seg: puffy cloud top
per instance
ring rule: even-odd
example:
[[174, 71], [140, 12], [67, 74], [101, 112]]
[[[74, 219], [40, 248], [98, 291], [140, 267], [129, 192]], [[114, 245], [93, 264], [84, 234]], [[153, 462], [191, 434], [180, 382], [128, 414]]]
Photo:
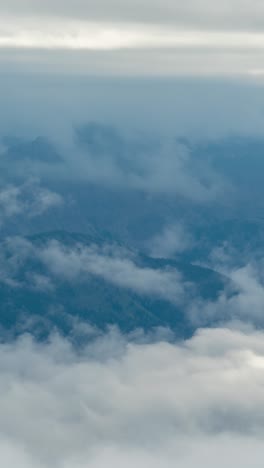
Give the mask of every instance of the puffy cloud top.
[[0, 407], [1, 413], [0, 460], [2, 465], [14, 468], [43, 468], [51, 466], [63, 468], [101, 468], [105, 466], [151, 468], [173, 468], [176, 462], [179, 468], [222, 466], [223, 461], [228, 468], [232, 468], [237, 461], [242, 468], [250, 466], [260, 467], [262, 458], [261, 442], [264, 428], [263, 407], [263, 377], [264, 353], [262, 332], [236, 331], [229, 329], [202, 330], [192, 339], [184, 343], [167, 343], [160, 341], [141, 343], [129, 342], [113, 330], [107, 335], [99, 337], [80, 353], [76, 353], [66, 341], [55, 335], [47, 345], [36, 344], [27, 335], [15, 343], [0, 345]]

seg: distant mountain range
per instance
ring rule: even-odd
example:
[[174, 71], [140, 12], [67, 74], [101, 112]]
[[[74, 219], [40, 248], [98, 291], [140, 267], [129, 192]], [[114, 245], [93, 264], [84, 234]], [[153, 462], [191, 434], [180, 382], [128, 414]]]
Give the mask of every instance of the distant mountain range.
[[[1, 306], [0, 325], [6, 333], [19, 333], [28, 329], [34, 329], [35, 335], [44, 336], [54, 327], [63, 333], [68, 334], [72, 333], [73, 321], [79, 321], [103, 329], [110, 325], [117, 325], [122, 330], [128, 332], [138, 328], [149, 330], [154, 327], [168, 327], [174, 330], [181, 336], [192, 333], [192, 327], [185, 316], [183, 308], [163, 297], [147, 294], [143, 294], [128, 287], [117, 285], [99, 275], [91, 274], [81, 277], [76, 281], [68, 281], [62, 276], [51, 279], [56, 287], [49, 288], [33, 286], [32, 278], [50, 278], [49, 268], [31, 255], [19, 259], [19, 252], [11, 252], [5, 241], [0, 246], [1, 254], [7, 265], [11, 265], [12, 276], [7, 277], [3, 276], [0, 285], [0, 302]], [[183, 283], [190, 284], [190, 294], [194, 293], [205, 299], [214, 299], [224, 287], [226, 279], [215, 271], [188, 263], [181, 260], [151, 258], [138, 252], [133, 252], [133, 260], [138, 268], [162, 271], [177, 271], [181, 275]], [[56, 240], [63, 248], [74, 248], [77, 244], [85, 247], [93, 245], [99, 248], [114, 241], [105, 235], [99, 235], [95, 230], [89, 234], [71, 233], [60, 231], [35, 235], [24, 240], [36, 249], [40, 249], [48, 245], [52, 241]]]
[[[104, 245], [114, 245], [131, 253], [136, 268], [149, 269], [158, 272], [177, 271], [186, 287], [186, 294], [197, 299], [214, 300], [222, 291], [228, 279], [212, 269], [200, 265], [212, 264], [215, 251], [227, 253], [236, 266], [242, 266], [262, 257], [264, 238], [263, 193], [264, 139], [233, 136], [218, 140], [193, 142], [185, 138], [176, 138], [166, 147], [159, 138], [126, 137], [113, 127], [91, 122], [74, 130], [74, 143], [77, 155], [66, 155], [48, 139], [41, 137], [30, 140], [13, 137], [1, 138], [0, 170], [4, 185], [15, 196], [17, 187], [25, 187], [23, 197], [12, 200], [29, 207], [26, 216], [23, 210], [15, 215], [1, 219], [0, 246], [0, 324], [6, 332], [18, 333], [33, 327], [36, 335], [43, 336], [54, 326], [67, 335], [72, 333], [74, 320], [89, 324], [102, 329], [112, 324], [127, 332], [140, 327], [147, 330], [158, 326], [174, 328], [180, 336], [192, 334], [194, 328], [185, 312], [185, 304], [174, 302], [161, 295], [147, 293], [119, 284], [102, 274], [80, 274], [77, 280], [68, 281], [64, 276], [52, 275], [47, 265], [30, 255], [25, 256], [21, 246], [21, 255], [8, 251], [8, 239], [19, 235], [33, 246], [31, 250], [43, 248], [55, 239], [63, 248], [74, 249], [79, 245], [104, 249]], [[172, 252], [170, 258], [154, 258], [150, 256], [152, 240], [178, 223], [192, 240], [185, 250]], [[194, 188], [188, 178], [188, 192], [166, 191], [166, 177], [170, 176], [171, 188], [185, 180], [176, 176], [183, 166], [182, 176], [197, 174], [203, 187], [217, 183], [219, 178], [228, 189], [214, 198], [198, 202], [192, 195]], [[62, 203], [33, 217], [30, 208], [37, 184], [59, 196]], [[167, 159], [172, 163], [165, 179], [159, 180], [159, 171]], [[85, 171], [74, 173], [75, 159], [80, 152]], [[129, 181], [132, 176], [134, 181], [147, 181], [146, 186], [119, 184], [124, 180]], [[148, 185], [155, 174], [162, 190], [157, 190]], [[106, 160], [111, 162], [109, 180], [103, 178]], [[102, 177], [92, 177], [90, 173], [94, 165], [102, 170]], [[184, 151], [179, 166], [174, 166], [179, 146]], [[26, 180], [33, 180], [33, 185], [24, 186]], [[151, 173], [153, 160], [157, 172]], [[2, 194], [4, 207], [6, 194]]]

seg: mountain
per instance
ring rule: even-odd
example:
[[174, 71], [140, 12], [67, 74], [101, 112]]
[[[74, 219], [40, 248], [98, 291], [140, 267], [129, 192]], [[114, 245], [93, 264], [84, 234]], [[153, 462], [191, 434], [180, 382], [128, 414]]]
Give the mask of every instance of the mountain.
[[[91, 230], [89, 234], [70, 233], [63, 231], [44, 233], [13, 241], [8, 239], [0, 244], [2, 263], [6, 268], [0, 279], [0, 302], [1, 306], [0, 325], [6, 333], [17, 333], [34, 328], [34, 333], [44, 337], [54, 326], [63, 333], [69, 335], [73, 330], [73, 323], [79, 322], [89, 324], [103, 330], [109, 325], [117, 325], [123, 331], [129, 332], [137, 328], [149, 330], [155, 327], [171, 327], [181, 336], [190, 335], [193, 330], [185, 314], [183, 304], [177, 303], [162, 295], [134, 289], [130, 286], [116, 283], [102, 273], [86, 273], [80, 265], [80, 274], [71, 277], [71, 271], [63, 271], [59, 274], [53, 274], [49, 264], [53, 259], [43, 262], [43, 255], [38, 253], [44, 251], [53, 242], [62, 250], [68, 252], [68, 259], [76, 249], [95, 249], [99, 252], [104, 252], [105, 246], [114, 245], [114, 249], [123, 249], [129, 257], [129, 264], [141, 272], [179, 274], [189, 294], [195, 294], [205, 299], [215, 299], [224, 286], [227, 279], [212, 270], [174, 259], [155, 259], [139, 252], [132, 251], [119, 243], [113, 244], [113, 238], [109, 235]], [[67, 267], [71, 270], [71, 260]]]

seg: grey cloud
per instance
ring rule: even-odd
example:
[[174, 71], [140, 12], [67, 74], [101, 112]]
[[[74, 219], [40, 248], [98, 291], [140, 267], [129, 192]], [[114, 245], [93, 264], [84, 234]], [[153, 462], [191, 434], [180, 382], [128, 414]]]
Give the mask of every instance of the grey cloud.
[[40, 258], [45, 262], [47, 267], [56, 274], [69, 276], [81, 276], [83, 273], [97, 275], [118, 286], [131, 289], [139, 293], [158, 296], [176, 303], [180, 302], [183, 299], [184, 289], [181, 276], [176, 269], [164, 269], [156, 270], [149, 268], [142, 268], [135, 263], [129, 258], [118, 255], [108, 255], [95, 248], [88, 248], [66, 249], [55, 241], [40, 253]]
[[150, 2], [147, 0], [141, 1], [137, 0], [133, 2], [129, 1], [113, 0], [108, 1], [102, 0], [96, 2], [81, 0], [59, 0], [55, 3], [48, 0], [44, 2], [40, 0], [11, 0], [8, 2], [4, 0], [1, 3], [1, 11], [6, 13], [18, 15], [39, 15], [46, 14], [52, 17], [68, 17], [83, 20], [114, 22], [157, 23], [172, 23], [181, 27], [203, 28], [205, 27], [209, 29], [217, 28], [228, 29], [261, 29], [263, 26], [263, 7], [262, 3], [256, 0], [252, 3], [246, 2], [241, 3], [241, 0], [233, 0], [229, 1], [225, 0], [219, 4], [208, 0], [192, 0], [186, 3], [177, 0], [173, 2], [157, 0]]
[[[92, 121], [73, 130], [68, 131], [67, 142], [58, 146], [64, 158], [59, 159], [59, 164], [56, 164], [57, 149], [46, 141], [47, 159], [34, 156], [43, 154], [43, 140], [38, 138], [23, 144], [12, 145], [0, 160], [0, 164], [7, 173], [9, 164], [14, 159], [16, 163], [12, 172], [20, 177], [25, 177], [26, 173], [40, 178], [47, 177], [54, 179], [96, 183], [109, 187], [128, 190], [135, 190], [151, 194], [179, 196], [198, 203], [206, 203], [226, 196], [227, 192], [231, 193], [230, 185], [223, 175], [219, 176], [210, 166], [207, 161], [193, 157], [187, 145], [171, 136], [155, 136], [140, 134], [119, 129], [112, 125]], [[52, 202], [47, 192], [45, 198], [42, 190], [42, 204]], [[28, 158], [25, 162], [25, 152]]]
[[220, 268], [214, 263], [213, 269], [223, 274], [227, 279], [226, 286], [216, 299], [208, 301], [199, 298], [198, 293], [195, 297], [193, 286], [189, 283], [185, 283], [178, 271], [174, 269], [159, 269], [143, 268], [137, 265], [136, 260], [124, 251], [110, 251], [93, 247], [85, 247], [79, 246], [69, 249], [54, 241], [36, 254], [52, 273], [70, 279], [81, 277], [85, 274], [96, 275], [118, 286], [131, 289], [142, 294], [157, 296], [182, 306], [186, 312], [190, 321], [196, 326], [211, 326], [215, 323], [227, 323], [233, 320], [239, 320], [263, 327], [264, 277], [264, 263], [263, 258], [257, 261], [239, 266], [229, 266], [227, 262], [224, 267]]
[[[263, 26], [263, 5], [255, 0], [254, 5], [247, 3], [241, 9], [241, 0], [224, 1], [220, 5], [206, 0], [193, 0], [187, 3], [155, 0], [155, 2], [123, 2], [119, 0], [94, 2], [81, 0], [77, 2], [29, 2], [13, 0], [12, 5], [1, 2], [0, 9], [2, 22], [0, 39], [1, 61], [5, 69], [36, 70], [36, 66], [44, 72], [48, 70], [89, 75], [156, 76], [219, 76], [240, 77], [263, 76], [261, 57], [264, 45]], [[89, 51], [84, 55], [81, 51]]]
[[[229, 189], [227, 181], [220, 177], [206, 164], [202, 161], [195, 161], [191, 156], [188, 147], [170, 137], [162, 140], [145, 137], [130, 139], [122, 136], [114, 127], [92, 122], [77, 129], [76, 134], [77, 147], [74, 153], [74, 160], [69, 156], [68, 161], [71, 177], [75, 175], [83, 180], [87, 179], [108, 185], [160, 194], [178, 195], [196, 202], [207, 202], [219, 196]], [[78, 166], [76, 171], [76, 158], [78, 158]]]
[[190, 303], [188, 312], [192, 322], [199, 326], [215, 323], [224, 323], [230, 320], [240, 320], [249, 323], [253, 323], [258, 326], [263, 327], [264, 277], [264, 268], [263, 257], [243, 263], [243, 259], [239, 258], [239, 253], [235, 252], [234, 258], [228, 256], [228, 251], [233, 253], [232, 250], [225, 250], [217, 249], [213, 257], [213, 263], [209, 263], [216, 270], [227, 276], [230, 280], [225, 290], [221, 292], [217, 300], [213, 302], [197, 301]]
[[[25, 263], [28, 258], [34, 258], [34, 251], [33, 247], [30, 242], [25, 239], [18, 237], [12, 237], [6, 239], [0, 253], [1, 264], [0, 271], [0, 281], [12, 287], [16, 287], [27, 286], [18, 277], [21, 269]], [[33, 284], [36, 282], [33, 278]]]
[[[247, 45], [247, 38], [244, 38], [242, 44], [237, 40], [238, 46], [233, 48], [231, 42], [228, 47], [224, 45], [200, 47], [198, 46], [186, 48], [174, 47], [165, 48], [155, 47], [123, 48], [112, 50], [78, 50], [77, 43], [74, 50], [68, 46], [60, 49], [54, 46], [49, 49], [44, 49], [45, 37], [43, 37], [41, 51], [36, 46], [32, 49], [28, 48], [19, 48], [19, 39], [14, 48], [0, 48], [0, 62], [4, 71], [14, 75], [30, 73], [34, 74], [37, 65], [39, 72], [72, 77], [87, 76], [108, 77], [112, 78], [117, 77], [125, 79], [130, 78], [138, 79], [139, 77], [152, 79], [159, 78], [173, 78], [183, 79], [187, 77], [195, 79], [230, 80], [240, 85], [242, 80], [258, 85], [263, 82], [264, 67], [262, 67], [263, 37], [261, 46], [254, 48]], [[233, 112], [238, 110], [229, 103], [221, 102], [220, 106], [227, 105], [233, 110], [231, 116], [225, 116], [228, 120], [221, 124], [225, 126], [231, 119]], [[248, 115], [242, 115], [236, 112], [238, 121], [232, 124], [236, 127], [241, 120], [248, 119]], [[261, 128], [260, 123], [256, 121], [255, 128]], [[220, 120], [220, 116], [215, 114], [214, 118]], [[207, 125], [211, 126], [215, 123], [210, 121]], [[26, 122], [19, 122], [22, 127]], [[257, 109], [252, 109], [253, 115]], [[201, 122], [196, 122], [196, 125], [201, 125]], [[252, 38], [257, 42], [258, 38]], [[245, 95], [242, 99], [248, 99]], [[210, 37], [207, 42], [210, 44]], [[186, 121], [189, 127], [190, 122]], [[214, 99], [218, 99], [215, 95]]]
[[[12, 463], [12, 467], [41, 468], [52, 466], [67, 468], [84, 468], [88, 464], [93, 468], [100, 468], [107, 465], [132, 467], [171, 468], [177, 463], [179, 468], [221, 466], [224, 458], [226, 467], [232, 468], [235, 462], [246, 468], [251, 464], [255, 467], [261, 466], [264, 418], [260, 409], [263, 405], [263, 371], [264, 353], [262, 332], [217, 329], [213, 330], [201, 330], [191, 339], [182, 343], [172, 343], [158, 342], [140, 345], [123, 339], [119, 334], [100, 337], [80, 353], [76, 353], [68, 342], [55, 335], [48, 344], [35, 344], [28, 335], [13, 343], [0, 345], [0, 400], [1, 414], [0, 463]], [[103, 360], [101, 349], [107, 351]]]
[[147, 245], [148, 249], [153, 257], [168, 258], [183, 252], [193, 246], [194, 240], [191, 235], [188, 231], [183, 224], [179, 223], [169, 225], [165, 226], [161, 233], [157, 235], [149, 241]]
[[22, 202], [21, 204], [19, 200], [20, 190], [18, 187], [10, 186], [8, 186], [3, 189], [2, 190], [0, 194], [0, 205], [1, 203], [2, 212], [5, 217], [9, 217], [17, 214], [23, 211], [23, 207]]
[[[1, 261], [0, 280], [14, 287], [32, 287], [47, 291], [55, 286], [52, 276], [69, 281], [83, 281], [90, 275], [95, 275], [119, 287], [130, 289], [140, 294], [159, 297], [174, 303], [180, 303], [184, 298], [184, 283], [179, 272], [175, 268], [155, 269], [139, 266], [128, 251], [104, 247], [77, 245], [69, 248], [56, 241], [51, 241], [43, 246], [34, 246], [30, 241], [17, 237], [7, 239], [1, 253]], [[32, 261], [37, 261], [45, 266], [45, 274], [34, 275], [29, 273], [22, 283], [17, 279], [20, 269], [28, 259]]]
[[[153, 268], [141, 265], [138, 257], [133, 253], [123, 248], [111, 245], [84, 245], [79, 243], [69, 246], [63, 244], [56, 240], [50, 240], [42, 244], [34, 244], [30, 241], [19, 237], [9, 237], [1, 247], [0, 256], [1, 263], [0, 276], [0, 281], [12, 287], [19, 288], [29, 288], [44, 291], [55, 291], [58, 280], [62, 280], [73, 284], [85, 283], [91, 277], [97, 277], [115, 286], [133, 291], [137, 294], [152, 298], [163, 299], [181, 308], [184, 318], [191, 327], [208, 326], [238, 321], [263, 327], [264, 276], [263, 259], [254, 263], [235, 266], [226, 262], [225, 269], [214, 264], [213, 269], [220, 272], [226, 280], [225, 286], [221, 288], [214, 299], [201, 298], [194, 284], [185, 280], [176, 268], [168, 267]], [[37, 265], [37, 272], [23, 271], [28, 262], [32, 262]]]
[[15, 185], [11, 184], [0, 187], [0, 220], [2, 223], [11, 218], [22, 215], [24, 216], [31, 217], [38, 216], [50, 209], [63, 203], [63, 199], [59, 194], [41, 186], [38, 181], [31, 180], [21, 185]]

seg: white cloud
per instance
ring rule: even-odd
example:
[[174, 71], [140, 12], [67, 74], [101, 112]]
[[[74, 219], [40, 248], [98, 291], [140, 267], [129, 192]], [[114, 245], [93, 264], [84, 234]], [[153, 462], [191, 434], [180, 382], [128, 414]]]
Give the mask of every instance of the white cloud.
[[[0, 281], [13, 287], [23, 287], [49, 291], [56, 288], [56, 279], [63, 279], [70, 282], [89, 281], [89, 276], [93, 275], [121, 288], [129, 289], [139, 294], [161, 298], [179, 304], [184, 300], [186, 285], [179, 272], [174, 268], [154, 269], [138, 265], [135, 258], [125, 249], [112, 248], [107, 246], [100, 248], [94, 245], [88, 246], [78, 244], [68, 247], [54, 239], [41, 246], [36, 246], [28, 240], [18, 237], [9, 237], [0, 247]], [[43, 273], [38, 273], [25, 270], [28, 261], [38, 262], [44, 269]], [[23, 271], [23, 278], [20, 277]]]
[[194, 338], [182, 343], [172, 343], [158, 342], [141, 345], [126, 341], [116, 333], [99, 338], [80, 353], [73, 350], [68, 342], [55, 335], [47, 345], [34, 344], [28, 335], [13, 343], [0, 345], [0, 408], [1, 412], [0, 429], [0, 463], [14, 468], [42, 468], [51, 466], [65, 468], [101, 468], [107, 465], [146, 468], [175, 467], [175, 462], [179, 468], [222, 466], [223, 462], [230, 468], [236, 463], [245, 468], [249, 466], [260, 467], [262, 462], [262, 442], [264, 426], [263, 407], [263, 393], [264, 341], [262, 332], [217, 329], [213, 330], [201, 330]]
[[260, 32], [209, 31], [202, 30], [182, 29], [175, 30], [175, 27], [154, 25], [106, 23], [89, 22], [81, 21], [35, 18], [12, 18], [4, 17], [0, 23], [0, 47], [5, 48], [87, 50], [99, 50], [151, 48], [180, 49], [199, 49], [218, 50], [228, 47], [234, 50], [250, 50], [254, 51], [263, 50], [264, 46], [264, 34]]
[[249, 323], [253, 323], [258, 326], [263, 326], [264, 279], [264, 264], [263, 257], [255, 259], [248, 259], [248, 252], [244, 258], [243, 254], [233, 248], [227, 243], [213, 250], [209, 264], [208, 266], [229, 278], [226, 288], [221, 292], [217, 300], [207, 302], [203, 300], [195, 300], [190, 303], [188, 312], [191, 320], [196, 326], [207, 325], [216, 322], [225, 323], [230, 320], [240, 320]]
[[100, 248], [93, 246], [76, 245], [71, 247], [66, 247], [62, 244], [56, 241], [50, 241], [47, 245], [40, 248], [35, 248], [30, 244], [28, 252], [43, 263], [46, 267], [47, 271], [58, 277], [71, 281], [84, 280], [86, 275], [95, 275], [119, 287], [130, 289], [140, 294], [159, 297], [170, 301], [174, 303], [178, 303], [182, 301], [184, 297], [184, 283], [179, 272], [175, 269], [163, 268], [165, 269], [154, 269], [138, 265], [128, 252], [116, 249]]
[[[138, 294], [166, 300], [181, 307], [191, 325], [195, 327], [211, 325], [215, 323], [222, 324], [239, 321], [263, 327], [264, 277], [263, 260], [254, 263], [237, 266], [226, 264], [226, 270], [219, 268], [214, 263], [213, 268], [226, 276], [226, 284], [214, 301], [201, 298], [193, 283], [186, 281], [177, 269], [167, 267], [156, 269], [142, 265], [137, 257], [129, 251], [115, 246], [107, 246], [86, 245], [79, 243], [68, 246], [56, 240], [48, 240], [45, 244], [35, 245], [28, 240], [18, 237], [10, 237], [0, 247], [0, 281], [12, 287], [32, 288], [47, 291], [56, 289], [57, 279], [72, 283], [87, 282], [92, 275], [118, 287], [131, 290]], [[36, 263], [40, 269], [41, 273], [29, 272], [25, 269], [28, 261]]]

